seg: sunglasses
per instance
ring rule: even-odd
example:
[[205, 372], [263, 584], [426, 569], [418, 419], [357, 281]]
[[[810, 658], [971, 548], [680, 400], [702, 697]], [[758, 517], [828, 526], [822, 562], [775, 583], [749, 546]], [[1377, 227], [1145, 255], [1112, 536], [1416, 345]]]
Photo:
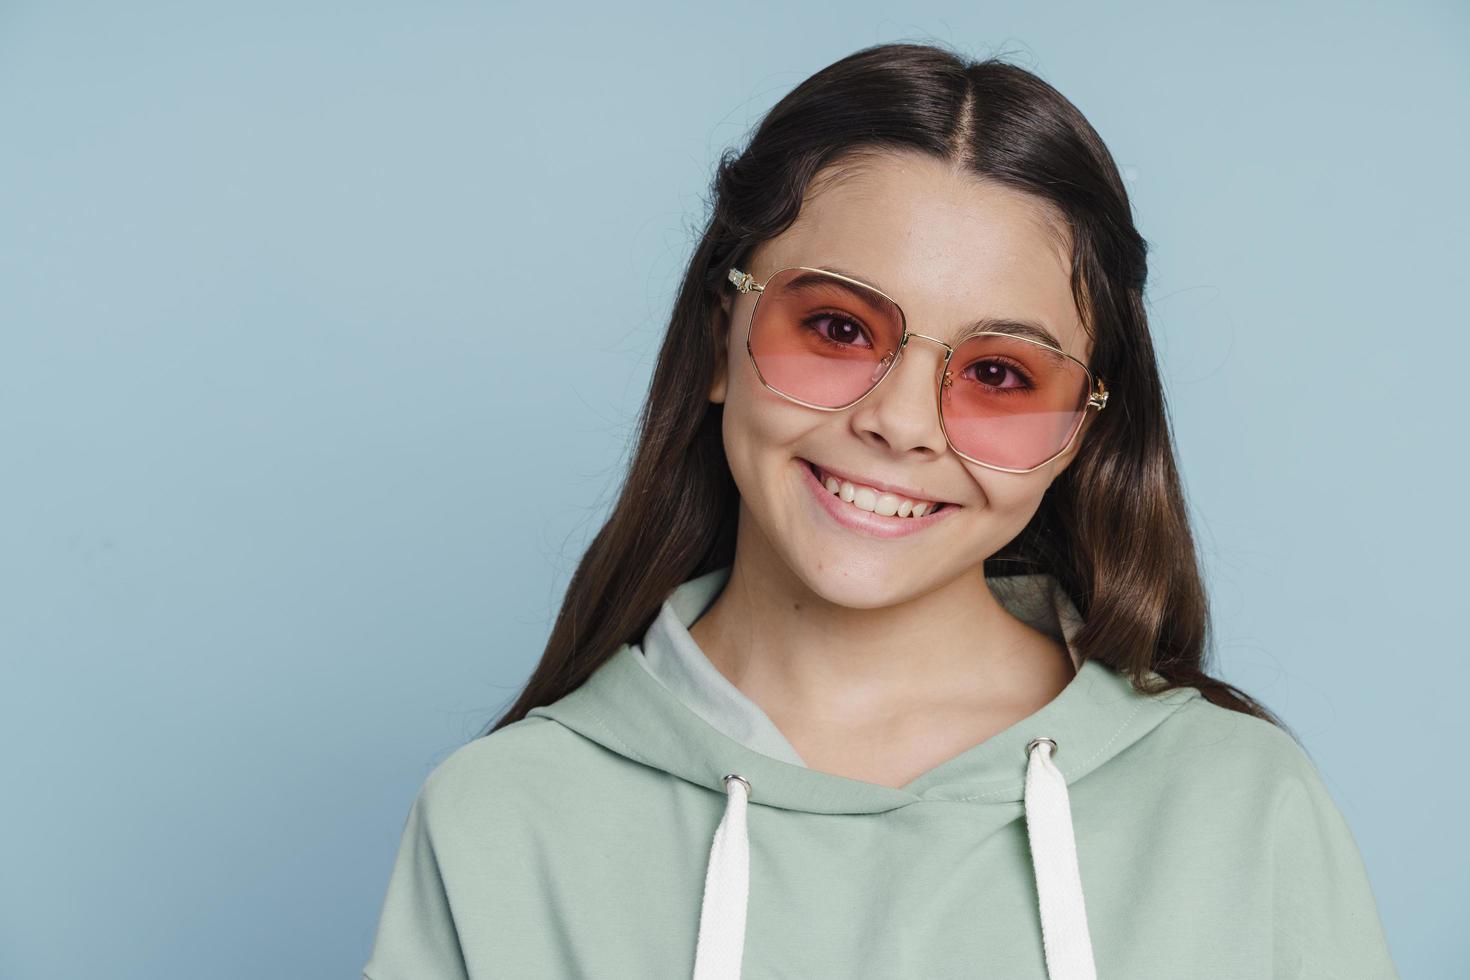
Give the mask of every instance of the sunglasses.
[[827, 270], [788, 266], [759, 283], [751, 274], [731, 267], [727, 276], [740, 293], [758, 293], [746, 327], [746, 348], [764, 387], [797, 404], [828, 411], [844, 410], [862, 400], [892, 372], [911, 338], [923, 338], [946, 349], [938, 380], [939, 417], [948, 445], [961, 457], [988, 468], [1015, 473], [1031, 472], [1067, 451], [1081, 429], [1088, 409], [1105, 407], [1108, 392], [1086, 365], [1048, 340], [1050, 335], [1033, 324], [1005, 322], [963, 336], [956, 345], [909, 330], [900, 304], [876, 287]]

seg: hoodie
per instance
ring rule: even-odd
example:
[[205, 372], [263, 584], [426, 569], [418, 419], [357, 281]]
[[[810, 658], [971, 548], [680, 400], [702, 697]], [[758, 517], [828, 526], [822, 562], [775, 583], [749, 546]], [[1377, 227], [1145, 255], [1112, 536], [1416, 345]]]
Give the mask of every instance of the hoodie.
[[1074, 638], [1084, 622], [1053, 576], [1040, 574], [988, 578], [997, 600], [1019, 618], [1066, 644], [1077, 674], [1056, 698], [1017, 723], [896, 788], [811, 770], [766, 715], [709, 662], [687, 631], [729, 580], [727, 566], [686, 581], [671, 593], [640, 642], [623, 644], [576, 691], [454, 751], [427, 776], [408, 813], [364, 976], [368, 980], [487, 980], [491, 978], [694, 978], [698, 980], [857, 978], [1000, 978], [1004, 980], [1339, 978], [1398, 980], [1360, 851], [1314, 765], [1290, 735], [1264, 720], [1214, 705], [1192, 687], [1144, 696], [1110, 666], [1079, 656]]

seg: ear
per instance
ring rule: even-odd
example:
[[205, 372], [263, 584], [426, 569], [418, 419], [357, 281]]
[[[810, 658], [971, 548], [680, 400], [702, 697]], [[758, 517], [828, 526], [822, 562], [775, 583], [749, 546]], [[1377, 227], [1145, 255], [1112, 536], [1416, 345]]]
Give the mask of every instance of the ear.
[[726, 398], [728, 383], [730, 331], [731, 313], [733, 303], [729, 292], [722, 289], [719, 304], [712, 309], [710, 326], [711, 334], [716, 340], [716, 364], [708, 398], [711, 403], [722, 404]]

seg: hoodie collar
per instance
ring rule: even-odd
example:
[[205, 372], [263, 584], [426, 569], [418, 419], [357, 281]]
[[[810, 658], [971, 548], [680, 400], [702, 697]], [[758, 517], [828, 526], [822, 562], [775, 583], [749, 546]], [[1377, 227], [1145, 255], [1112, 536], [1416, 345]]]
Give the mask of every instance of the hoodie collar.
[[[752, 719], [751, 706], [734, 701], [716, 685], [700, 686], [698, 661], [680, 662], [681, 651], [686, 660], [698, 651], [686, 631], [728, 578], [728, 567], [686, 582], [672, 593], [643, 643], [675, 679], [672, 689], [649, 669], [641, 649], [625, 642], [583, 684], [554, 703], [532, 709], [527, 715], [549, 718], [623, 756], [724, 795], [724, 812], [712, 835], [699, 919], [692, 980], [737, 980], [741, 975], [750, 892], [750, 804], [820, 814], [877, 813], [925, 800], [976, 804], [976, 820], [1009, 816], [985, 805], [1023, 803], [1047, 973], [1050, 980], [1097, 980], [1067, 786], [1108, 762], [1201, 692], [1181, 687], [1160, 695], [1138, 694], [1125, 678], [1097, 660], [1082, 660], [1072, 681], [1053, 700], [1029, 716], [897, 788], [825, 773], [760, 752], [740, 736], [771, 737], [755, 719], [748, 731], [729, 727], [732, 719]], [[1081, 622], [1048, 575], [1013, 576], [994, 593], [1014, 611], [1025, 610], [1039, 623], [1050, 621], [1079, 662], [1072, 638]]]
[[732, 566], [727, 565], [683, 583], [670, 594], [640, 644], [633, 645], [634, 659], [647, 669], [666, 689], [711, 726], [754, 751], [801, 767], [806, 763], [764, 711], [712, 664], [688, 631], [721, 593], [731, 574]]
[[1145, 735], [1199, 691], [1188, 687], [1153, 696], [1136, 693], [1126, 678], [1098, 660], [1081, 660], [1074, 638], [1084, 622], [1054, 576], [1043, 573], [989, 578], [988, 583], [998, 600], [1015, 615], [1066, 644], [1078, 673], [1056, 698], [1031, 715], [926, 772], [900, 789], [808, 769], [766, 715], [711, 665], [687, 632], [730, 578], [728, 565], [688, 580], [672, 591], [640, 644], [624, 643], [578, 688], [552, 704], [532, 709], [529, 714], [547, 717], [624, 756], [722, 794], [726, 792], [725, 774], [739, 773], [749, 780], [751, 803], [813, 813], [872, 813], [895, 809], [921, 800], [1009, 804], [1023, 800], [1031, 740], [1043, 736], [1056, 742], [1055, 765], [1069, 784], [1104, 764]]
[[[688, 630], [702, 616], [727, 585], [733, 566], [726, 565], [683, 583], [670, 594], [640, 644], [633, 644], [638, 660], [664, 687], [713, 727], [757, 752], [797, 765], [806, 763], [764, 711], [713, 665]], [[988, 585], [1003, 607], [1033, 628], [1064, 643], [1076, 672], [1082, 662], [1074, 636], [1083, 624], [1080, 615], [1054, 576], [1042, 574], [988, 578]]]

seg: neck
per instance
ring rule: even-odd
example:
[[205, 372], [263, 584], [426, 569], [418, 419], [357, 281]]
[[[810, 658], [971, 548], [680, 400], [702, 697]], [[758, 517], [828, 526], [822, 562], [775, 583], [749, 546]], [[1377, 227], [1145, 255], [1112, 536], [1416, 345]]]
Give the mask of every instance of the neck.
[[754, 547], [738, 547], [728, 583], [708, 610], [690, 628], [691, 635], [715, 667], [774, 719], [826, 717], [837, 723], [866, 719], [897, 719], [936, 704], [963, 704], [979, 708], [1050, 700], [1075, 674], [1066, 646], [1017, 619], [1002, 606], [985, 583], [983, 563], [929, 591], [890, 605], [860, 609], [831, 602], [812, 588], [771, 549], [749, 541]]

